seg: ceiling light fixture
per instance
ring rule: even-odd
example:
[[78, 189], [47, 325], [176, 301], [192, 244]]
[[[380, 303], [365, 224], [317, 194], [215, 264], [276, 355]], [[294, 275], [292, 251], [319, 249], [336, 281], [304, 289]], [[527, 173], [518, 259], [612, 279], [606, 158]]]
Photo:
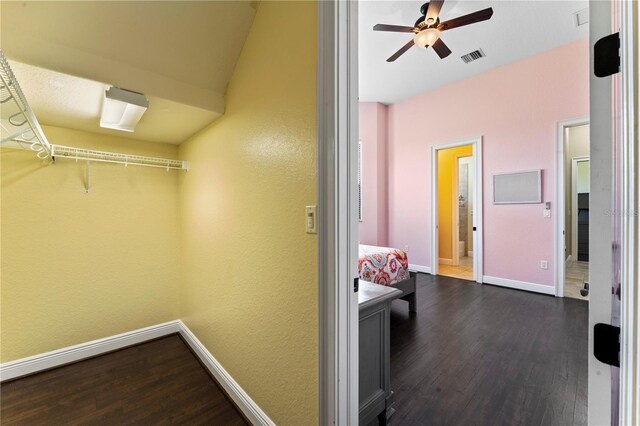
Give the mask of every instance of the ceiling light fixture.
[[440, 31], [435, 28], [430, 28], [423, 30], [416, 34], [414, 38], [414, 42], [418, 47], [422, 48], [426, 48], [426, 46], [431, 46], [439, 39], [440, 35]]
[[134, 132], [135, 127], [148, 107], [149, 103], [145, 96], [139, 93], [114, 87], [110, 87], [105, 93], [102, 109], [100, 124], [101, 127], [106, 128], [130, 132]]

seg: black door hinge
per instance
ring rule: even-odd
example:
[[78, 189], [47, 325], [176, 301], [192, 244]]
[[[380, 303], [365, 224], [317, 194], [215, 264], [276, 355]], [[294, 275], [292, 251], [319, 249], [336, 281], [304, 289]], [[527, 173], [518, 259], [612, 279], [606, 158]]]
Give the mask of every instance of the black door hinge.
[[618, 367], [620, 366], [620, 327], [613, 326], [608, 324], [599, 323], [594, 326], [594, 356], [600, 361], [606, 364]]
[[596, 77], [606, 77], [620, 72], [620, 37], [618, 32], [599, 39], [594, 45], [594, 73]]
[[473, 231], [476, 231], [477, 230], [475, 226], [473, 227]]
[[354, 293], [357, 293], [359, 290], [359, 278], [354, 278]]

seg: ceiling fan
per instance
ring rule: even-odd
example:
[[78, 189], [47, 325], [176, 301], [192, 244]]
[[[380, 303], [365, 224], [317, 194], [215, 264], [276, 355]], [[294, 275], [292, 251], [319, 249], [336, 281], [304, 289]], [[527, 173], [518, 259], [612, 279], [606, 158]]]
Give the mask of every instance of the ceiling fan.
[[445, 44], [440, 37], [440, 32], [490, 19], [493, 14], [493, 8], [488, 8], [442, 22], [440, 20], [439, 13], [445, 0], [433, 0], [422, 5], [420, 10], [421, 15], [416, 22], [414, 27], [382, 24], [378, 24], [373, 27], [373, 31], [403, 32], [415, 34], [414, 38], [387, 59], [387, 62], [393, 62], [399, 57], [411, 48], [414, 44], [422, 48], [432, 47], [441, 59], [443, 59], [451, 54], [451, 50]]

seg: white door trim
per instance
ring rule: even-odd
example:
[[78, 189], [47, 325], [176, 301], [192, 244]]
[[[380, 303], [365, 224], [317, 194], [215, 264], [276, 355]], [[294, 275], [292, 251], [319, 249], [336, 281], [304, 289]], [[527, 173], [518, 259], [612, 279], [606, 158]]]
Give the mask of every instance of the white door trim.
[[473, 225], [476, 229], [473, 242], [473, 255], [474, 281], [482, 284], [483, 276], [483, 198], [482, 190], [483, 186], [482, 171], [482, 136], [475, 138], [431, 146], [431, 204], [432, 208], [431, 223], [431, 273], [437, 276], [439, 259], [438, 246], [438, 194], [437, 185], [438, 179], [437, 156], [437, 152], [444, 149], [468, 145], [472, 145], [472, 153], [474, 172], [473, 198], [474, 202], [474, 208]]
[[589, 161], [589, 157], [574, 157], [571, 159], [572, 163], [571, 175], [572, 177], [572, 190], [571, 194], [572, 200], [571, 217], [572, 239], [572, 257], [575, 252], [575, 260], [578, 261], [577, 252], [577, 242], [578, 222], [577, 218], [578, 212], [577, 180], [577, 166], [579, 162]]
[[459, 264], [458, 246], [459, 236], [459, 216], [457, 196], [459, 190], [458, 173], [459, 175], [458, 165], [459, 157], [455, 156], [455, 165], [452, 180], [452, 187], [453, 191], [452, 198], [452, 258], [451, 256], [452, 265], [458, 266]]
[[622, 170], [622, 200], [621, 295], [622, 293], [620, 321], [622, 326], [621, 333], [620, 404], [620, 424], [640, 424], [640, 327], [638, 323], [638, 310], [640, 306], [640, 292], [636, 284], [639, 280], [640, 228], [638, 213], [640, 197], [640, 187], [638, 179], [640, 172], [638, 138], [639, 138], [637, 126], [640, 121], [638, 85], [640, 81], [640, 68], [638, 52], [640, 48], [639, 32], [640, 22], [640, 9], [637, 2], [624, 2], [620, 3], [621, 41], [621, 79], [622, 109], [621, 120]]
[[318, 1], [317, 122], [318, 172], [318, 283], [319, 333], [319, 424], [345, 425], [358, 423], [359, 403], [358, 394], [358, 296], [353, 289], [353, 281], [357, 276], [357, 252], [358, 230], [357, 200], [358, 102], [357, 1]]
[[554, 236], [555, 258], [554, 266], [555, 270], [555, 295], [558, 297], [564, 297], [565, 265], [566, 260], [565, 253], [565, 181], [565, 145], [566, 129], [583, 125], [589, 124], [589, 117], [581, 117], [558, 122], [556, 128], [556, 200], [555, 228]]

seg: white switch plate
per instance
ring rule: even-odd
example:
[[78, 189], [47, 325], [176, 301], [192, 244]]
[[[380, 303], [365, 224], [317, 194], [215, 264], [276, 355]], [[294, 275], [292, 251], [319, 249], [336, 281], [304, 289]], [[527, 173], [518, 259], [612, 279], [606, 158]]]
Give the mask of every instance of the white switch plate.
[[305, 212], [306, 232], [310, 234], [317, 234], [317, 205], [305, 206]]
[[540, 263], [540, 268], [542, 269], [546, 269], [544, 270], [548, 269], [548, 261], [544, 260], [541, 260]]
[[409, 252], [409, 245], [405, 245], [404, 247], [404, 251], [407, 252]]
[[551, 213], [550, 209], [544, 209], [543, 212], [543, 217], [545, 218], [549, 218], [551, 217]]

